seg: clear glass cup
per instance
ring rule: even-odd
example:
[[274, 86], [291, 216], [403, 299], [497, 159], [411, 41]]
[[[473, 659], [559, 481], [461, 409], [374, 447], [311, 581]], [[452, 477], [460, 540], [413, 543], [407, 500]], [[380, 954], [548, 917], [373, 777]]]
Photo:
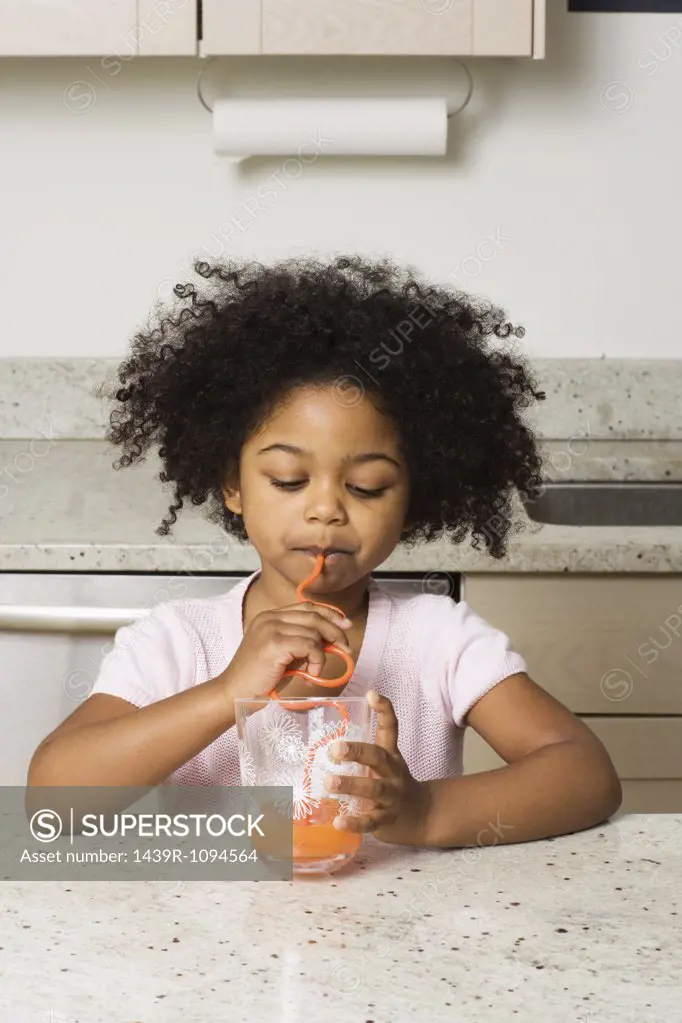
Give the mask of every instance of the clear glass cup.
[[371, 708], [364, 697], [296, 697], [284, 700], [236, 698], [235, 704], [241, 777], [243, 786], [290, 786], [293, 790], [293, 805], [290, 792], [284, 793], [275, 809], [290, 821], [293, 808], [293, 874], [328, 873], [338, 870], [353, 859], [362, 845], [363, 835], [338, 829], [332, 824], [337, 814], [358, 813], [366, 802], [356, 796], [331, 793], [324, 788], [326, 774], [369, 775], [369, 769], [354, 762], [337, 763], [329, 758], [329, 747], [337, 739], [370, 742]]

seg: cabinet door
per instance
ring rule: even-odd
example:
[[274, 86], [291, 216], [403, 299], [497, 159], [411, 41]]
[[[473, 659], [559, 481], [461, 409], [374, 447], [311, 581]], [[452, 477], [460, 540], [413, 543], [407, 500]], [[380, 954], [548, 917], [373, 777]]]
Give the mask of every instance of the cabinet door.
[[138, 55], [143, 56], [176, 55], [196, 55], [198, 51], [197, 24], [197, 8], [198, 0], [138, 0]]
[[[138, 620], [142, 630], [144, 617], [154, 606], [172, 600], [221, 596], [243, 576], [205, 576], [200, 574], [170, 576], [153, 574], [23, 573], [0, 572], [0, 786], [25, 785], [30, 761], [38, 745], [89, 696], [104, 656], [113, 647], [116, 628]], [[134, 644], [141, 633], [133, 632], [125, 644]], [[92, 615], [99, 619], [98, 632], [93, 632]]]
[[513, 645], [526, 659], [531, 678], [577, 714], [682, 714], [682, 576], [665, 574], [645, 575], [523, 575], [490, 573], [466, 576], [463, 583], [463, 597], [477, 613], [510, 636]]
[[473, 0], [262, 0], [263, 20], [262, 26], [263, 54], [471, 54], [473, 50]]
[[237, 54], [326, 54], [527, 56], [544, 57], [544, 18], [545, 0], [251, 0], [247, 5], [241, 0], [203, 0], [202, 55]]
[[601, 741], [608, 752], [621, 779], [657, 780], [682, 778], [682, 718], [673, 716], [667, 718], [659, 717], [642, 718], [602, 717], [585, 717], [585, 722]]
[[105, 3], [87, 3], [82, 0], [0, 0], [0, 56], [16, 56], [129, 55], [137, 51], [138, 0], [109, 0]]
[[202, 0], [202, 34], [200, 50], [202, 56], [227, 55], [231, 54], [256, 55], [262, 53], [262, 17], [261, 0]]
[[473, 0], [474, 28], [472, 53], [477, 56], [533, 56], [534, 12], [534, 0]]
[[638, 780], [626, 780], [622, 781], [623, 801], [617, 815], [628, 814], [661, 813], [676, 814], [682, 813], [682, 778], [675, 779], [655, 780], [650, 779]]

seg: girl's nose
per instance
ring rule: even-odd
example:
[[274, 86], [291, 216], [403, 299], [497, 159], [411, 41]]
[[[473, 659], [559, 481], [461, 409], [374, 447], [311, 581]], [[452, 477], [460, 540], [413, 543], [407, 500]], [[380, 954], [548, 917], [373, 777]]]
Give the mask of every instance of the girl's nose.
[[307, 505], [306, 512], [307, 518], [327, 522], [341, 522], [346, 520], [347, 516], [343, 499], [343, 490], [332, 484], [314, 486], [312, 482], [306, 490]]

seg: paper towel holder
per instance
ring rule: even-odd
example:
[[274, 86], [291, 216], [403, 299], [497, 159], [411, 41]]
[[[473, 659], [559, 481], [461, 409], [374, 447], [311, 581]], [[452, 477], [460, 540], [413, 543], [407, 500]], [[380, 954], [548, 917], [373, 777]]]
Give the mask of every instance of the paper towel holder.
[[[472, 75], [469, 69], [464, 62], [455, 58], [455, 62], [461, 66], [465, 72], [468, 81], [466, 97], [460, 106], [456, 109], [448, 112], [447, 117], [448, 120], [460, 114], [468, 104], [472, 96], [474, 88], [474, 84]], [[197, 94], [200, 101], [204, 108], [211, 114], [213, 113], [213, 107], [209, 106], [204, 97], [202, 90], [203, 80], [208, 68], [218, 57], [211, 57], [207, 61], [200, 73], [197, 80]]]

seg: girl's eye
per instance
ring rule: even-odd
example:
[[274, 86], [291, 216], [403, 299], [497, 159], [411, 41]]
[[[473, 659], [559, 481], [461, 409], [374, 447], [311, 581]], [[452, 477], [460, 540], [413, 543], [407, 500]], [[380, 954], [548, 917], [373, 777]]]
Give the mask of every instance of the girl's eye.
[[360, 496], [368, 498], [375, 498], [381, 496], [387, 488], [378, 488], [373, 490], [364, 488], [355, 487], [351, 487], [352, 491], [353, 490]]
[[278, 480], [273, 478], [270, 482], [275, 487], [284, 490], [288, 490], [296, 488], [298, 486], [300, 486], [303, 481], [290, 481], [292, 482]]
[[[350, 489], [356, 492], [360, 497], [373, 498], [381, 496], [387, 488], [368, 489], [350, 485]], [[305, 480], [297, 481], [283, 481], [273, 478], [270, 482], [274, 487], [287, 491], [291, 491], [305, 483]]]

